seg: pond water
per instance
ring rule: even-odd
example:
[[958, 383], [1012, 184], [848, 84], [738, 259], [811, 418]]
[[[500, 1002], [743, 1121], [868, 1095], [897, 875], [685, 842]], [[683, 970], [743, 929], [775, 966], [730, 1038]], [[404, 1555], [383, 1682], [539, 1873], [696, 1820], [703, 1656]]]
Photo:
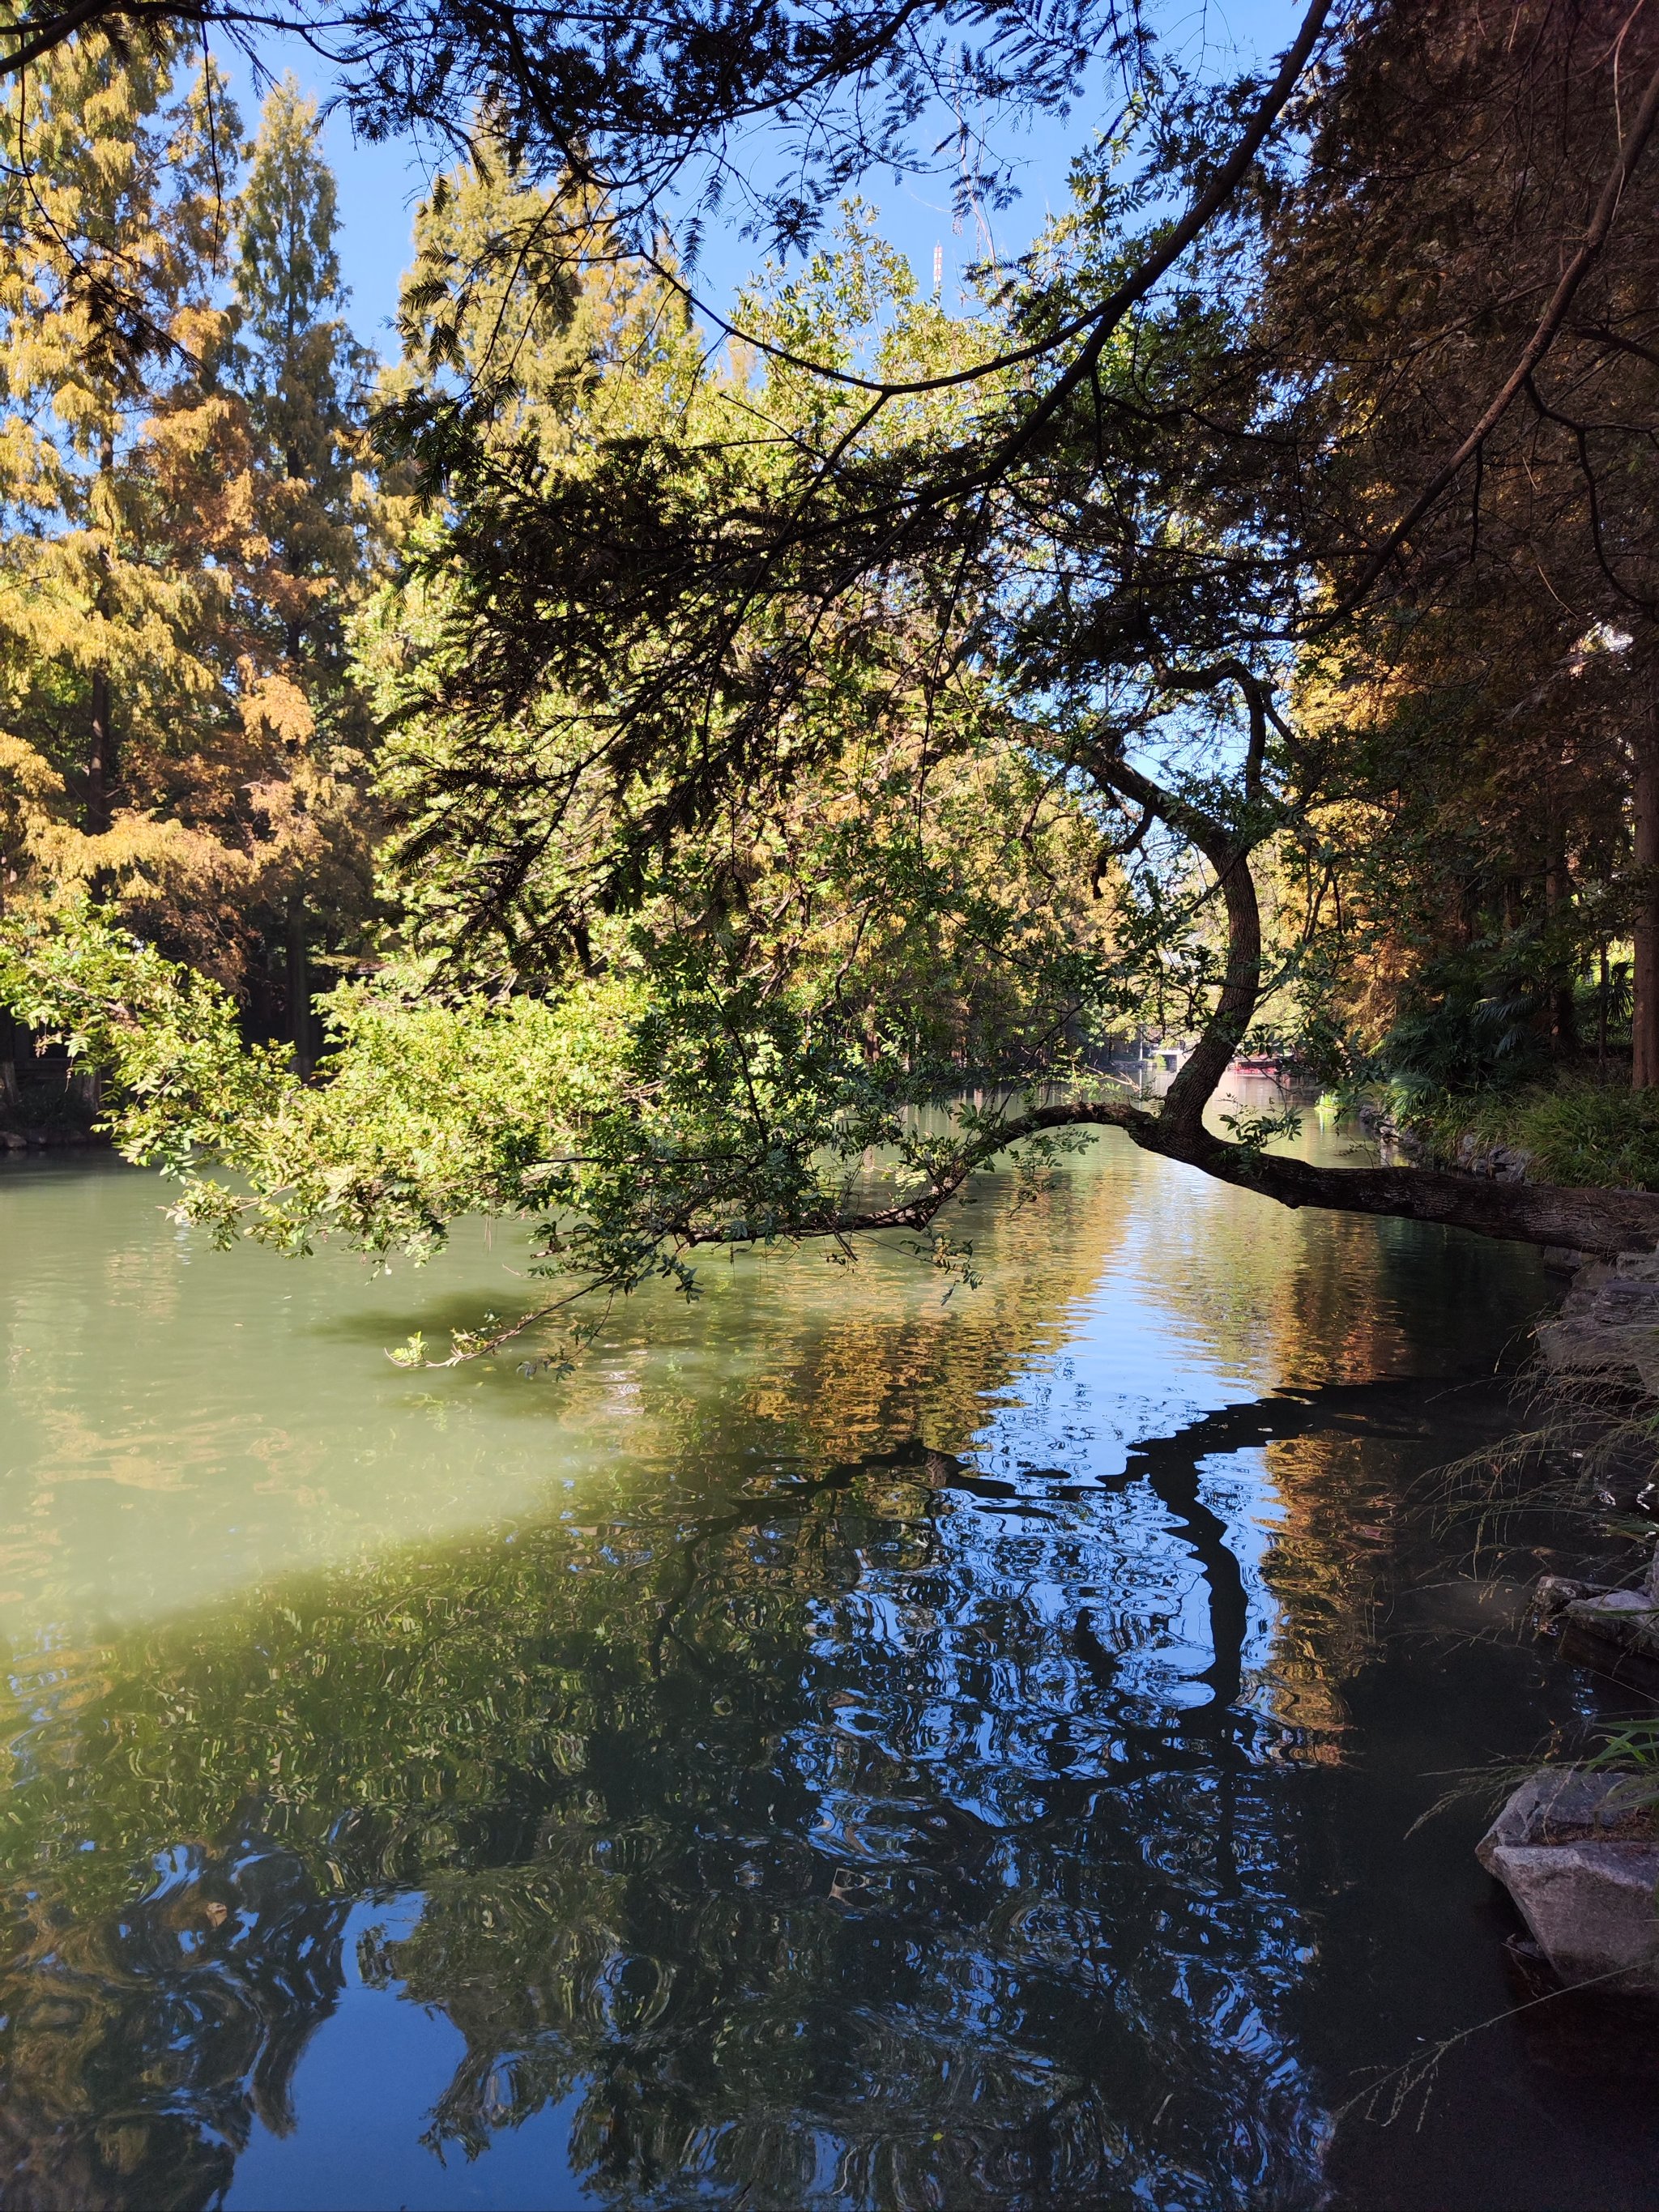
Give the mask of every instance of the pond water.
[[697, 1305], [649, 1296], [617, 1314], [574, 1378], [525, 1380], [511, 1359], [435, 1375], [398, 1371], [382, 1347], [528, 1298], [517, 1233], [469, 1229], [432, 1267], [376, 1276], [348, 1255], [216, 1255], [165, 1220], [158, 1182], [109, 1163], [0, 1166], [0, 1623], [6, 1642], [0, 2197], [9, 2207], [981, 2208], [1637, 2207], [1659, 2197], [1652, 2027], [1603, 2002], [1556, 2000], [1468, 2037], [1389, 2125], [1363, 2094], [1377, 2076], [1538, 1992], [1506, 1944], [1517, 1923], [1471, 1857], [1478, 1808], [1408, 1831], [1455, 1771], [1583, 1721], [1597, 1686], [1479, 1607], [1409, 1497], [1422, 1476], [1513, 1419], [1501, 1382], [1547, 1291], [1535, 1256], [1436, 1230], [1288, 1212], [1106, 1139], [1030, 1204], [996, 1185], [965, 1216], [986, 1279], [958, 1291], [897, 1249], [842, 1271], [813, 1253], [712, 1266]]

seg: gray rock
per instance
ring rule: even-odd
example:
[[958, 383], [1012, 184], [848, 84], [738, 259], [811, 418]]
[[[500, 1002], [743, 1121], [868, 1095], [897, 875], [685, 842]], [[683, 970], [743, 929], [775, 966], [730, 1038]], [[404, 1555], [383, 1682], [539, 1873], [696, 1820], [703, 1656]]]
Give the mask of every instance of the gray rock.
[[1361, 1103], [1357, 1115], [1362, 1129], [1379, 1144], [1381, 1163], [1386, 1165], [1431, 1164], [1429, 1146], [1413, 1130], [1396, 1121], [1374, 1103], [1367, 1102]]
[[1463, 1171], [1502, 1182], [1523, 1182], [1528, 1179], [1534, 1157], [1526, 1148], [1502, 1144], [1481, 1145], [1471, 1135], [1467, 1134], [1459, 1139], [1457, 1149], [1457, 1164]]
[[1562, 1609], [1563, 1624], [1610, 1644], [1652, 1661], [1659, 1661], [1659, 1608], [1651, 1592], [1644, 1589], [1616, 1589], [1568, 1601]]
[[1533, 1588], [1532, 1601], [1534, 1624], [1541, 1629], [1553, 1625], [1571, 1603], [1607, 1595], [1607, 1586], [1547, 1572], [1538, 1578]]
[[1538, 1328], [1537, 1340], [1545, 1365], [1553, 1371], [1598, 1372], [1632, 1380], [1650, 1394], [1659, 1395], [1659, 1253], [1625, 1253], [1611, 1262], [1595, 1261], [1579, 1269], [1556, 1317]]
[[1546, 1768], [1530, 1777], [1510, 1798], [1476, 1849], [1481, 1864], [1505, 1887], [1557, 1974], [1569, 1984], [1599, 1980], [1608, 1989], [1659, 1990], [1659, 1918], [1655, 1893], [1659, 1883], [1659, 1843], [1629, 1803], [1629, 1777]]

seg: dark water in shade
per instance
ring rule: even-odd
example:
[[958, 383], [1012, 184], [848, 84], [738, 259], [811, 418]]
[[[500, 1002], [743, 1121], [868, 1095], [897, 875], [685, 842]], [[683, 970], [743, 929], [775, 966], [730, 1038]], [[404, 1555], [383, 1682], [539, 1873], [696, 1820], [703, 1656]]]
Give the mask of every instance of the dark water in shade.
[[964, 1218], [988, 1261], [983, 1288], [957, 1291], [896, 1251], [843, 1273], [811, 1255], [713, 1267], [699, 1306], [641, 1301], [566, 1385], [495, 1369], [405, 1376], [380, 1348], [522, 1296], [516, 1239], [471, 1233], [433, 1269], [374, 1278], [351, 1260], [212, 1255], [167, 1224], [154, 1180], [110, 1166], [0, 1168], [0, 1627], [5, 1634], [0, 2199], [8, 2207], [1040, 2208], [1631, 2208], [1659, 2202], [1659, 2040], [1649, 2019], [1580, 1998], [1547, 2004], [1466, 2040], [1392, 2126], [1352, 2106], [1370, 2076], [1538, 1992], [1505, 1946], [1516, 1923], [1471, 1858], [1478, 1810], [1407, 1833], [1451, 1770], [1585, 1724], [1598, 1687], [1481, 1612], [1404, 1497], [1413, 1480], [1510, 1421], [1494, 1375], [1547, 1296], [1534, 1258], [1418, 1227], [1290, 1214], [1108, 1142], [1030, 1206], [995, 1192]]

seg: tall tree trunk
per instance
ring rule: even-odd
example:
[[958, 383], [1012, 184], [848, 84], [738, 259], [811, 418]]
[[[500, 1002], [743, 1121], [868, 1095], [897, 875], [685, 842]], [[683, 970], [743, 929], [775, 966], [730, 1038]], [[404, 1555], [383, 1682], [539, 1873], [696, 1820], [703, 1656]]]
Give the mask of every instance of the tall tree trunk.
[[1599, 948], [1598, 963], [1596, 1031], [1598, 1072], [1605, 1067], [1607, 1046], [1610, 981], [1607, 945], [1604, 940]]
[[17, 1025], [13, 1017], [3, 1008], [0, 1008], [0, 1116], [15, 1117], [21, 1112], [21, 1098], [16, 1062]]
[[[1576, 978], [1571, 960], [1552, 947], [1550, 960], [1550, 1036], [1558, 1051], [1571, 1053], [1578, 1043], [1575, 997]], [[1553, 834], [1545, 882], [1547, 911], [1552, 927], [1564, 921], [1571, 897], [1571, 881], [1566, 853], [1558, 834]]]
[[[101, 835], [110, 830], [118, 765], [112, 723], [112, 690], [108, 668], [102, 665], [94, 672], [91, 688], [90, 728], [87, 775], [86, 826], [88, 835]], [[115, 453], [112, 431], [105, 433], [99, 464], [107, 530], [112, 514]], [[106, 546], [97, 556], [100, 580], [94, 607], [101, 620], [107, 620], [112, 611], [109, 556]]]
[[1201, 847], [1215, 871], [1224, 903], [1228, 926], [1228, 960], [1216, 1007], [1195, 1048], [1172, 1082], [1164, 1103], [1164, 1121], [1170, 1128], [1188, 1133], [1200, 1130], [1204, 1109], [1228, 1067], [1255, 1015], [1261, 988], [1262, 955], [1260, 910], [1246, 846], [1215, 839]]
[[1632, 1085], [1636, 1091], [1659, 1085], [1659, 706], [1656, 702], [1638, 739], [1634, 776], [1634, 861], [1639, 884], [1632, 926], [1634, 951]]
[[117, 771], [116, 750], [111, 723], [111, 689], [107, 670], [99, 669], [92, 680], [91, 726], [87, 776], [86, 827], [88, 835], [101, 835], [110, 829], [112, 813], [112, 795]]
[[269, 1042], [276, 1033], [274, 1019], [270, 948], [268, 937], [263, 932], [257, 942], [249, 965], [250, 1011], [249, 1020], [252, 1036], [258, 1043]]
[[289, 906], [287, 940], [287, 983], [295, 1066], [302, 1079], [313, 1072], [311, 1006], [306, 945], [304, 896], [302, 891], [295, 893]]

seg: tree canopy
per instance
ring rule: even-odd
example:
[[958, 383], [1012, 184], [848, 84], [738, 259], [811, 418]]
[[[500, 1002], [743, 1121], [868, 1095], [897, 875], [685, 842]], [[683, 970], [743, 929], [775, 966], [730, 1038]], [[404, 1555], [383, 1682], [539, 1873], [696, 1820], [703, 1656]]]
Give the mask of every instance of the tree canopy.
[[[235, 128], [210, 69], [173, 94], [185, 31], [81, 31], [28, 64], [52, 98], [15, 106], [27, 168], [69, 179], [56, 228], [87, 242], [56, 263], [21, 217], [13, 260], [72, 309], [101, 234], [70, 189], [90, 134], [108, 127], [167, 186], [118, 257], [155, 295], [105, 352], [100, 431], [68, 374], [19, 365], [70, 427], [58, 522], [18, 532], [16, 559], [87, 568], [58, 658], [25, 638], [15, 657], [58, 750], [20, 721], [9, 835], [33, 872], [0, 928], [0, 989], [27, 1023], [70, 1035], [118, 1077], [121, 1141], [188, 1176], [187, 1211], [298, 1248], [319, 1232], [425, 1253], [463, 1210], [528, 1215], [556, 1309], [668, 1273], [690, 1290], [704, 1248], [896, 1229], [956, 1276], [973, 1273], [947, 1211], [971, 1175], [1014, 1146], [1031, 1169], [1094, 1126], [1283, 1201], [1400, 1213], [1598, 1251], [1659, 1242], [1659, 1200], [1643, 1191], [1494, 1184], [1435, 1166], [1322, 1170], [1272, 1151], [1272, 1120], [1213, 1126], [1217, 1086], [1251, 1037], [1322, 1078], [1469, 1091], [1540, 1072], [1616, 1068], [1625, 1028], [1638, 1091], [1659, 1078], [1659, 761], [1651, 628], [1652, 187], [1659, 37], [1643, 13], [1520, 0], [1496, 14], [1377, 4], [1312, 8], [1261, 78], [1205, 82], [1127, 12], [851, 14], [667, 18], [648, 40], [608, 17], [461, 9], [441, 50], [416, 15], [363, 15], [343, 32], [349, 94], [377, 130], [418, 112], [461, 148], [422, 205], [400, 331], [364, 443], [368, 368], [342, 323], [331, 187], [297, 94], [276, 88], [236, 202], [191, 180], [236, 168]], [[1014, 266], [984, 268], [959, 313], [923, 291], [848, 187], [868, 165], [913, 159], [954, 37], [962, 101], [1059, 108], [1104, 57], [1123, 100], [1078, 160], [1072, 204]], [[713, 331], [695, 301], [698, 222], [723, 218], [744, 134], [757, 134], [747, 213], [773, 258]], [[1103, 1074], [1109, 1039], [1140, 1026], [1196, 1040], [1161, 1103]], [[212, 850], [213, 896], [172, 896], [127, 852]], [[142, 495], [148, 532], [121, 638], [162, 659], [114, 680], [113, 622]], [[313, 1081], [311, 934], [353, 979], [331, 996], [322, 1080]], [[286, 948], [289, 1055], [273, 1045], [268, 945]], [[120, 91], [58, 133], [82, 71]], [[143, 736], [143, 684], [189, 711]], [[202, 1178], [205, 1154], [249, 1178], [251, 1196]], [[1000, 1103], [945, 1107], [975, 1079]]]

